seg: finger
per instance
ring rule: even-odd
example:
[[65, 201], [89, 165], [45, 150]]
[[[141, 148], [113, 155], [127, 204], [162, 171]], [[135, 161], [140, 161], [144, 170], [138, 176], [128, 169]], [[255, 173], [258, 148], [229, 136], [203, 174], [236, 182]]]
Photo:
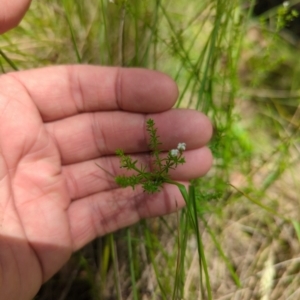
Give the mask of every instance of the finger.
[[9, 1], [5, 0], [7, 1], [0, 1], [1, 6], [0, 13], [0, 34], [1, 34], [18, 25], [27, 10], [28, 9], [31, 2], [30, 0], [19, 0]]
[[116, 189], [109, 192], [99, 193], [83, 199], [72, 202], [68, 212], [71, 233], [73, 240], [73, 251], [77, 250], [98, 236], [101, 236], [138, 222], [140, 219], [164, 215], [176, 211], [184, 206], [184, 201], [177, 187], [172, 185], [166, 185], [163, 191], [150, 195], [145, 193], [139, 188], [133, 191], [131, 188], [121, 189]]
[[177, 87], [173, 80], [163, 73], [149, 70], [133, 68], [98, 67], [93, 66], [74, 65], [70, 66], [58, 66], [20, 72], [9, 74], [19, 81], [30, 95], [38, 108], [44, 121], [51, 121], [63, 118], [84, 112], [115, 110], [122, 110], [136, 112], [158, 112], [166, 110], [172, 107], [176, 100], [178, 93]]
[[[123, 174], [128, 176], [134, 173], [120, 168], [120, 162], [118, 157], [112, 156], [106, 156], [95, 160], [69, 165], [63, 168], [63, 172], [71, 199], [80, 199], [96, 193], [118, 188], [118, 186], [114, 180], [115, 176]], [[203, 176], [208, 172], [212, 164], [212, 156], [210, 151], [206, 146], [201, 148], [184, 152], [186, 163], [177, 167], [176, 170], [170, 170], [169, 174], [173, 180], [180, 181], [186, 181]], [[151, 159], [148, 154], [144, 154], [140, 155], [133, 155], [133, 159], [138, 161], [137, 166], [143, 165], [148, 169], [150, 169]], [[161, 156], [167, 156], [164, 152]]]
[[47, 124], [47, 129], [55, 139], [60, 151], [63, 164], [75, 163], [96, 158], [100, 156], [114, 154], [117, 148], [121, 148], [128, 153], [134, 153], [148, 151], [149, 137], [146, 131], [146, 119], [150, 118], [154, 119], [162, 145], [162, 149], [167, 149], [176, 148], [179, 142], [185, 142], [188, 149], [194, 149], [205, 145], [211, 137], [212, 133], [212, 127], [210, 122], [206, 116], [194, 110], [183, 110], [172, 110], [157, 114], [146, 115], [121, 112], [105, 112], [94, 114], [84, 114], [74, 117]]

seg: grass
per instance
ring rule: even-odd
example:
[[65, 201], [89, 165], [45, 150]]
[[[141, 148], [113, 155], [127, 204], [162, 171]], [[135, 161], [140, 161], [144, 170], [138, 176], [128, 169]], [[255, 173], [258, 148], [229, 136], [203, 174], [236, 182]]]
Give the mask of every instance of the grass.
[[77, 63], [136, 66], [156, 69], [170, 74], [179, 85], [180, 93], [177, 106], [200, 110], [208, 114], [214, 124], [215, 134], [210, 146], [215, 158], [214, 167], [206, 177], [193, 181], [187, 197], [187, 208], [171, 216], [142, 221], [134, 226], [96, 240], [74, 255], [61, 272], [43, 286], [36, 299], [211, 299], [299, 299], [299, 281], [300, 226], [299, 221], [299, 131], [300, 65], [298, 61], [298, 48], [295, 38], [279, 29], [277, 21], [280, 13], [280, 22], [286, 18], [276, 9], [266, 19], [251, 18], [251, 5], [245, 1], [230, 0], [178, 1], [119, 1], [115, 4], [105, 0], [73, 1], [72, 0], [34, 1], [19, 27], [0, 37], [0, 66], [3, 73], [12, 70], [19, 70], [51, 65]]

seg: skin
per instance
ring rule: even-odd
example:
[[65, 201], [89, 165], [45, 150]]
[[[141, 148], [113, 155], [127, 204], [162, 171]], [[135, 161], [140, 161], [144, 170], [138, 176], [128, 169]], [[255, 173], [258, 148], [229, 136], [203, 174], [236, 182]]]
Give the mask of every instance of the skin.
[[24, 15], [29, 7], [31, 0], [0, 0], [1, 9], [0, 10], [0, 33], [3, 33], [9, 30], [18, 25]]
[[[99, 165], [114, 175], [120, 174], [119, 161], [114, 152], [118, 147], [132, 154], [146, 164], [150, 162], [145, 122], [149, 118], [154, 119], [164, 150], [175, 149], [179, 141], [187, 144], [185, 155], [187, 163], [171, 174], [174, 179], [187, 184], [189, 179], [204, 175], [211, 168], [212, 156], [206, 145], [212, 135], [212, 127], [207, 117], [197, 111], [172, 109], [178, 94], [176, 84], [167, 76], [161, 73], [147, 70], [88, 66], [59, 66], [7, 74], [0, 77], [0, 288], [0, 299], [32, 299], [42, 284], [58, 271], [74, 252], [95, 238], [137, 222], [141, 219], [167, 214], [184, 206], [184, 202], [176, 186], [168, 185], [159, 193], [147, 196], [139, 187], [135, 190], [119, 188], [108, 174], [95, 164]], [[0, 0], [0, 4], [8, 9], [0, 10], [0, 27], [7, 29], [17, 25], [29, 5], [29, 1]]]

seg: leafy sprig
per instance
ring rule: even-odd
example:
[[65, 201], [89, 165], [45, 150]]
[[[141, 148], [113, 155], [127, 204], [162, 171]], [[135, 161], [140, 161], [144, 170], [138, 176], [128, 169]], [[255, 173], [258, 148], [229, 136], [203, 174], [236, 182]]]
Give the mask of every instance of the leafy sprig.
[[173, 183], [170, 178], [169, 171], [177, 168], [178, 164], [185, 164], [185, 159], [182, 152], [186, 149], [186, 143], [178, 143], [177, 149], [173, 149], [168, 152], [167, 157], [163, 158], [161, 154], [160, 146], [162, 145], [157, 134], [157, 128], [155, 127], [155, 123], [153, 119], [149, 119], [147, 122], [147, 131], [149, 135], [149, 146], [153, 160], [151, 166], [149, 167], [143, 165], [137, 166], [137, 160], [135, 160], [130, 156], [125, 154], [123, 150], [119, 149], [116, 151], [116, 155], [120, 158], [120, 168], [124, 168], [130, 171], [134, 171], [136, 173], [130, 176], [122, 175], [116, 176], [115, 179], [116, 183], [122, 187], [126, 187], [130, 186], [134, 189], [138, 185], [142, 185], [144, 191], [151, 194], [160, 191], [165, 182]]

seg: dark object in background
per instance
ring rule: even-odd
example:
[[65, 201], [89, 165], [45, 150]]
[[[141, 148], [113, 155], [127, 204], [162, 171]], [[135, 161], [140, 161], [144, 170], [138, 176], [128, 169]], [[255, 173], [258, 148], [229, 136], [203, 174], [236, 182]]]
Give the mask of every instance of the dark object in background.
[[257, 16], [258, 16], [275, 7], [282, 4], [285, 1], [279, 0], [257, 0], [253, 10], [254, 15]]
[[[253, 10], [254, 16], [258, 16], [279, 5], [283, 5], [284, 1], [280, 0], [257, 0]], [[300, 4], [295, 4], [297, 5], [290, 5], [290, 7], [288, 8], [298, 11], [299, 15], [298, 17], [297, 17], [286, 26], [286, 30], [287, 30], [297, 37], [299, 40], [300, 38]], [[288, 1], [286, 1], [286, 2], [290, 2]]]

